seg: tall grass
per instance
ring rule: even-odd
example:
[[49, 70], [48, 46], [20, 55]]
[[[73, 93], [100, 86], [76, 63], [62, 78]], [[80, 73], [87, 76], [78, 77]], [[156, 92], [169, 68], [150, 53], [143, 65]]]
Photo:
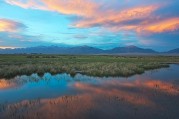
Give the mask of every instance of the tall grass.
[[169, 67], [168, 63], [175, 63], [179, 62], [179, 57], [135, 57], [103, 56], [63, 56], [57, 55], [53, 56], [43, 55], [37, 55], [32, 56], [26, 55], [0, 55], [0, 78], [12, 78], [18, 75], [30, 75], [33, 73], [37, 73], [40, 75], [42, 75], [47, 72], [54, 74], [66, 72], [72, 75], [75, 75], [76, 73], [80, 73], [93, 76], [126, 76], [124, 77], [130, 76], [136, 74], [140, 74], [147, 70], [165, 67]]

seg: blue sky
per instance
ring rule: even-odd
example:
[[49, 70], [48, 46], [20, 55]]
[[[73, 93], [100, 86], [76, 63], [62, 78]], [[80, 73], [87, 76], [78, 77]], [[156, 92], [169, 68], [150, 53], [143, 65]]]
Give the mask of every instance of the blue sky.
[[164, 51], [179, 47], [179, 0], [144, 0], [146, 1], [138, 0], [102, 0], [98, 1], [94, 0], [28, 0], [1, 0], [0, 5], [0, 48], [6, 48], [27, 47], [55, 45], [68, 46], [87, 45], [105, 49], [122, 46], [134, 45], [145, 48], [151, 48], [160, 51]]

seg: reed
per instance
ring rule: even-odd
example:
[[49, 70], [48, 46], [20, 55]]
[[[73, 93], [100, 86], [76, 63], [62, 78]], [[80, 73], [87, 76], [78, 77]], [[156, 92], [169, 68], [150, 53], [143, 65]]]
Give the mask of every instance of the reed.
[[175, 57], [153, 56], [149, 56], [143, 57], [135, 56], [137, 57], [121, 56], [72, 56], [52, 55], [54, 56], [48, 55], [0, 55], [0, 78], [8, 78], [6, 79], [12, 78], [18, 75], [30, 75], [34, 73], [38, 73], [39, 75], [43, 75], [43, 74], [48, 72], [53, 74], [62, 73], [68, 73], [72, 75], [75, 75], [76, 73], [80, 73], [92, 76], [123, 76], [127, 77], [135, 74], [139, 74], [143, 73], [147, 70], [156, 69], [158, 68], [169, 67], [169, 63], [178, 63], [179, 61], [179, 57]]

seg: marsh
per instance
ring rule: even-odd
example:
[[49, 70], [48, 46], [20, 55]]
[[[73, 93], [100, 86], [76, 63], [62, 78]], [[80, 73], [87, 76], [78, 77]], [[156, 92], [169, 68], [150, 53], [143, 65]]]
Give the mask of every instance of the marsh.
[[146, 71], [142, 74], [137, 74], [130, 77], [100, 77], [83, 75], [78, 73], [74, 76], [66, 73], [56, 74], [45, 73], [42, 77], [35, 73], [29, 76], [25, 75], [17, 76], [14, 78], [8, 80], [4, 79], [0, 79], [0, 119], [58, 119], [60, 118], [65, 119], [110, 119], [108, 118], [117, 119], [178, 119], [179, 115], [178, 113], [179, 109], [179, 65], [175, 64], [171, 64], [169, 68], [165, 68]]
[[179, 63], [179, 57], [175, 56], [131, 56], [101, 55], [51, 55], [47, 55], [43, 54], [39, 55], [38, 54], [34, 55], [27, 54], [23, 55], [22, 54], [20, 55], [0, 55], [0, 78], [4, 78], [9, 79], [14, 77], [18, 75], [30, 75], [34, 73], [41, 75], [48, 72], [52, 74], [64, 73], [68, 73], [72, 75], [79, 73], [91, 76], [101, 76], [99, 77], [108, 76], [121, 76], [126, 77], [131, 76], [137, 74], [141, 74], [148, 70], [166, 67], [169, 67], [169, 64], [174, 63]]

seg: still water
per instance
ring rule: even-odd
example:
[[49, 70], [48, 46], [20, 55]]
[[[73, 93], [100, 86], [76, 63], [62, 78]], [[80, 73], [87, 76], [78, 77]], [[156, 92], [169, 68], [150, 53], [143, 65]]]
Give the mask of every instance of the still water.
[[45, 74], [41, 77], [36, 74], [29, 76], [19, 76], [10, 80], [0, 79], [0, 119], [179, 119], [179, 65], [170, 65], [170, 68], [166, 68], [148, 71], [141, 75], [135, 75], [131, 77], [126, 78], [122, 77], [92, 77], [79, 74], [73, 77], [68, 74], [64, 74], [52, 75], [48, 73]]

